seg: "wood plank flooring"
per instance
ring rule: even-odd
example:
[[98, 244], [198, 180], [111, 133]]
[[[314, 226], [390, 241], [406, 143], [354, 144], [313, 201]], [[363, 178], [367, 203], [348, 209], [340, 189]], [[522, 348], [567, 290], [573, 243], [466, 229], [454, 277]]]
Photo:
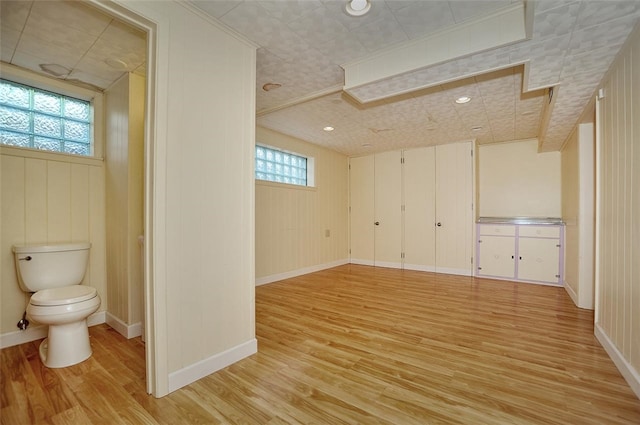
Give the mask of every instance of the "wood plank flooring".
[[139, 338], [128, 341], [104, 324], [90, 329], [94, 354], [90, 360], [66, 369], [47, 369], [41, 365], [37, 352], [39, 341], [1, 350], [1, 424], [399, 424], [640, 424], [640, 403], [593, 335], [593, 313], [576, 308], [562, 288], [351, 265], [347, 265], [255, 288], [259, 353], [158, 400], [144, 393], [144, 345]]

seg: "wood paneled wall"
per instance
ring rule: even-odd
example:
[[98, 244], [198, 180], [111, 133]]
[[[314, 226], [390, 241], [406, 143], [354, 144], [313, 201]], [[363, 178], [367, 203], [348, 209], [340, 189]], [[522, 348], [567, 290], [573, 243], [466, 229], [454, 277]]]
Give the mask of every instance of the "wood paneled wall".
[[103, 160], [71, 157], [67, 155], [40, 152], [2, 146], [0, 150], [1, 170], [1, 230], [0, 252], [2, 268], [0, 288], [1, 334], [17, 331], [16, 323], [22, 316], [30, 296], [19, 288], [12, 250], [14, 244], [48, 244], [87, 241], [91, 242], [89, 266], [83, 283], [95, 287], [103, 300], [99, 311], [106, 310], [107, 306], [105, 270], [105, 232], [104, 219], [105, 201]]
[[346, 156], [267, 129], [257, 127], [256, 142], [315, 158], [315, 187], [310, 188], [256, 181], [256, 277], [258, 284], [290, 272], [310, 270], [339, 262], [348, 262], [348, 161]]
[[594, 279], [594, 233], [595, 229], [594, 214], [595, 179], [594, 138], [594, 127], [592, 123], [584, 123], [578, 125], [564, 145], [561, 153], [562, 171], [562, 218], [565, 223], [565, 249], [564, 280], [565, 288], [577, 306], [581, 308], [593, 309]]
[[134, 74], [127, 74], [106, 92], [106, 136], [105, 140], [106, 166], [106, 188], [107, 268], [109, 313], [128, 326], [142, 322], [144, 312], [141, 247], [137, 238], [143, 233], [143, 177], [144, 113], [144, 78]]
[[604, 97], [599, 100], [599, 198], [598, 211], [599, 219], [596, 309], [596, 333], [616, 362], [619, 368], [627, 369], [625, 376], [640, 397], [640, 146], [640, 27], [636, 27], [627, 44], [613, 64], [602, 85]]

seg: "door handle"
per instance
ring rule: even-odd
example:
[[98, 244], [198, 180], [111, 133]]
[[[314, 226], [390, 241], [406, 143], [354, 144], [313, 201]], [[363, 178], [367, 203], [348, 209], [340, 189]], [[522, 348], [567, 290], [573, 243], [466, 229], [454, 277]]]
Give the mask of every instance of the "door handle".
[[380, 222], [378, 221], [377, 221], [373, 223], [377, 226], [379, 226]]
[[437, 225], [436, 226], [440, 227], [443, 225], [441, 224], [443, 223], [439, 222], [435, 224]]

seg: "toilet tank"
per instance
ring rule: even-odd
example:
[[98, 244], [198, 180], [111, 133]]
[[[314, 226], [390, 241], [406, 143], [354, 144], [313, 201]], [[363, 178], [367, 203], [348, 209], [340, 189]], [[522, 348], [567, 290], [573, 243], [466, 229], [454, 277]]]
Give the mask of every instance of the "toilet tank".
[[35, 292], [44, 289], [61, 287], [80, 284], [84, 277], [88, 263], [90, 243], [85, 242], [81, 243], [74, 243], [51, 245], [19, 245], [13, 246], [14, 255], [18, 279], [21, 289], [27, 292]]

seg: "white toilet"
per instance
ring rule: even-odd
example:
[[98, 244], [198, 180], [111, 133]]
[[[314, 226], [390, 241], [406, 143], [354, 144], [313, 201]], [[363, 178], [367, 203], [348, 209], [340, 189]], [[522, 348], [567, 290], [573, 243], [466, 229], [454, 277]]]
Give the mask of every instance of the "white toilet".
[[71, 243], [73, 244], [17, 246], [13, 247], [19, 284], [25, 292], [36, 292], [31, 296], [27, 309], [27, 318], [48, 326], [48, 337], [41, 344], [39, 349], [40, 357], [45, 366], [52, 368], [67, 367], [81, 362], [89, 358], [92, 352], [89, 340], [88, 328], [86, 319], [99, 308], [101, 301], [95, 288], [81, 284], [86, 271], [89, 255], [90, 243]]

